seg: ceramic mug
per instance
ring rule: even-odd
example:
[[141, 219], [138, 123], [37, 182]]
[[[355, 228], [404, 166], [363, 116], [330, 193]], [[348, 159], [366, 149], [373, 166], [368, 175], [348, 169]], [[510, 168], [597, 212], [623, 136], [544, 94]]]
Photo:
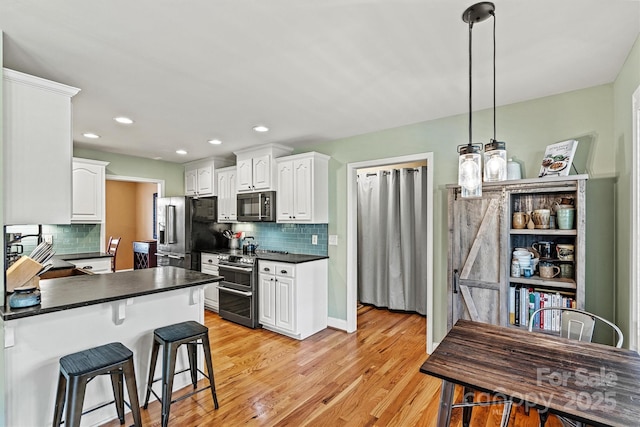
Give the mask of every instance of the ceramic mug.
[[558, 228], [566, 230], [573, 229], [574, 218], [575, 214], [575, 208], [565, 208], [563, 209], [558, 209], [557, 214], [557, 220]]
[[538, 209], [534, 210], [531, 216], [536, 229], [549, 229], [550, 219], [550, 209]]
[[574, 259], [574, 245], [572, 244], [557, 244], [556, 246], [556, 250], [558, 255], [558, 259], [562, 261], [573, 261]]
[[513, 215], [512, 225], [513, 229], [524, 229], [529, 221], [530, 218], [528, 214], [524, 212], [514, 212]]
[[553, 278], [561, 274], [561, 268], [551, 263], [548, 263], [544, 262], [546, 263], [541, 263], [539, 267], [539, 274], [541, 278]]
[[572, 279], [574, 274], [574, 267], [572, 263], [564, 263], [560, 265], [560, 276], [561, 278], [565, 278]]
[[538, 242], [534, 242], [531, 247], [538, 252], [541, 258], [553, 258], [555, 255], [555, 243], [551, 241], [542, 241]]

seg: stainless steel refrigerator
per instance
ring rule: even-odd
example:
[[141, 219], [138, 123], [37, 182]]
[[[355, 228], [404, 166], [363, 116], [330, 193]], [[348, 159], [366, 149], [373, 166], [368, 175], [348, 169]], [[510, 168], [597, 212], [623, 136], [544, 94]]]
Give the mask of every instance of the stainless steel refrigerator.
[[226, 245], [225, 239], [220, 232], [216, 230], [217, 204], [217, 197], [198, 198], [180, 197], [157, 198], [156, 209], [156, 216], [158, 235], [157, 266], [164, 266], [169, 265], [196, 270], [200, 270], [200, 251], [211, 250]]

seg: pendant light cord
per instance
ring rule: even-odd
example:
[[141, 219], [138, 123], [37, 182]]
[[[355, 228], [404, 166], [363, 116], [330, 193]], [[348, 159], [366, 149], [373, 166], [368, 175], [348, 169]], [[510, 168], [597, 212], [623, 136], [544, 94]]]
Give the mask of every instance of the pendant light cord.
[[490, 13], [493, 18], [493, 140], [497, 142], [496, 135], [496, 19], [494, 10], [488, 13]]
[[468, 146], [471, 147], [472, 145], [472, 31], [473, 23], [471, 17], [471, 9], [468, 13], [469, 33], [469, 141]]

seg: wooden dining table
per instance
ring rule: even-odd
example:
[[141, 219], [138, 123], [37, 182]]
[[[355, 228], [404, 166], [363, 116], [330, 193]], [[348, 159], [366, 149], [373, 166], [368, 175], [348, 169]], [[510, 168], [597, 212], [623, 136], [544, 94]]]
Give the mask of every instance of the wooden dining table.
[[640, 426], [640, 357], [637, 352], [600, 344], [567, 339], [545, 333], [529, 332], [520, 328], [499, 326], [459, 319], [454, 326], [420, 368], [421, 372], [442, 379], [441, 399], [437, 423], [438, 427], [448, 426], [451, 414], [453, 391], [455, 384], [490, 394], [492, 398], [525, 405], [537, 409], [542, 414], [552, 413], [597, 426]]

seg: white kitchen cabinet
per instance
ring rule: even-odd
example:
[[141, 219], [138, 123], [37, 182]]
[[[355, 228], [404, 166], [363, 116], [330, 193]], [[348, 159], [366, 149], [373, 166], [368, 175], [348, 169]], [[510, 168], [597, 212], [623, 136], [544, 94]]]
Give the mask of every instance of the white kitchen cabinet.
[[328, 264], [326, 259], [322, 259], [298, 264], [259, 260], [259, 280], [258, 299], [259, 321], [265, 329], [271, 330], [293, 338], [301, 340], [327, 327], [328, 296], [327, 292], [328, 280]]
[[98, 258], [91, 258], [74, 260], [69, 262], [73, 263], [77, 268], [89, 271], [95, 274], [104, 274], [112, 272], [111, 267], [112, 257], [100, 257]]
[[215, 167], [213, 161], [201, 161], [187, 164], [185, 167], [185, 196], [201, 196], [203, 197], [216, 195], [215, 190], [215, 184], [214, 175]]
[[72, 175], [72, 182], [73, 186], [72, 195], [72, 215], [71, 219], [72, 223], [100, 223], [104, 220], [105, 214], [105, 168], [110, 163], [101, 161], [77, 158], [73, 158]]
[[72, 184], [71, 164], [72, 160], [72, 112], [71, 97], [78, 93], [79, 89], [3, 68], [3, 137], [4, 145], [2, 161], [3, 168], [4, 224], [69, 224], [71, 219], [72, 198], [71, 194]]
[[283, 223], [328, 223], [328, 162], [331, 157], [315, 152], [310, 152], [277, 159], [277, 214], [276, 221]]
[[221, 169], [217, 172], [218, 194], [218, 222], [222, 223], [237, 222], [237, 201], [236, 197], [237, 193], [237, 168], [235, 166], [227, 168]]
[[288, 147], [281, 146], [276, 144], [271, 144], [258, 148], [252, 148], [235, 152], [237, 159], [236, 165], [237, 171], [237, 192], [261, 191], [274, 190], [275, 188], [276, 176], [274, 159], [283, 155], [291, 153], [292, 149]]
[[[204, 304], [207, 309], [218, 312], [219, 308], [219, 297], [218, 282], [206, 285], [204, 292]], [[201, 272], [219, 277], [218, 258], [217, 254], [208, 253], [201, 253]]]

